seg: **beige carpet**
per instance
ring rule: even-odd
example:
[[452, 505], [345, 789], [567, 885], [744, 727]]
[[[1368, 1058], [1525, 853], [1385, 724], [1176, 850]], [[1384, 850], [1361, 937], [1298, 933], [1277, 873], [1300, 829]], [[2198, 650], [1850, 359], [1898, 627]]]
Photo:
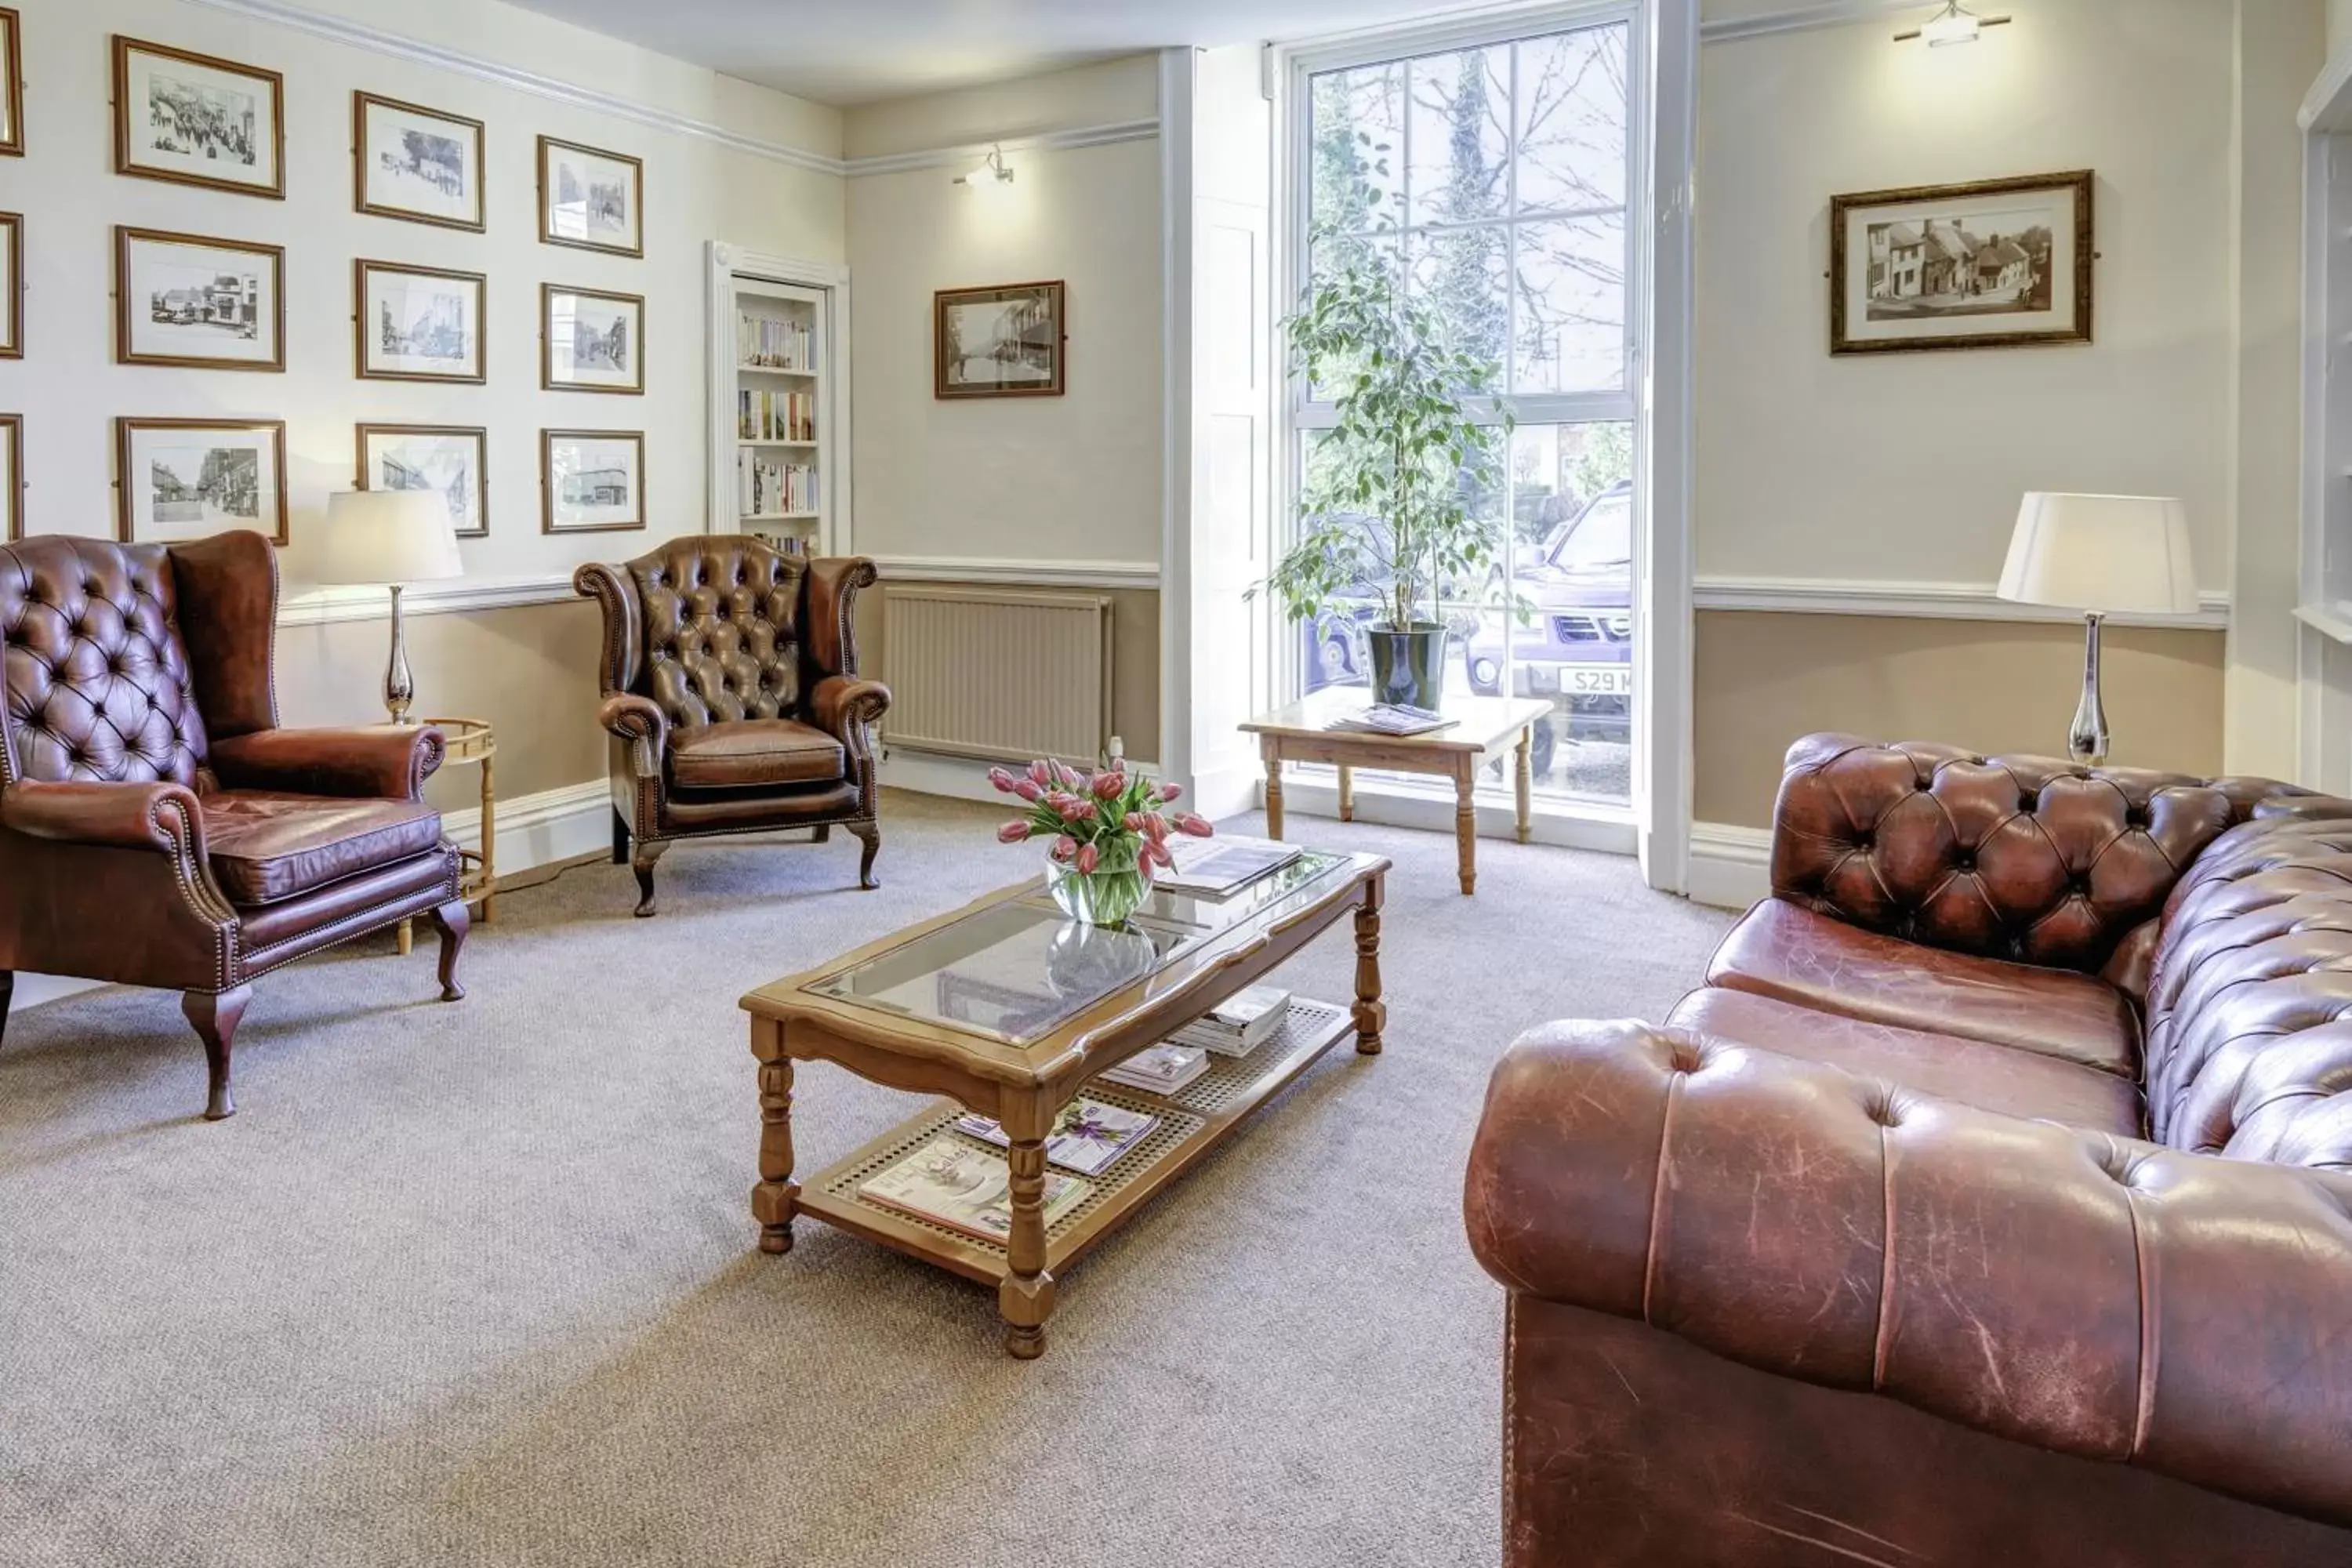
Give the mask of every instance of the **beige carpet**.
[[[878, 893], [853, 889], [856, 845], [682, 847], [664, 861], [664, 915], [635, 921], [628, 872], [598, 863], [509, 898], [467, 952], [469, 1001], [435, 1005], [430, 943], [403, 962], [383, 938], [264, 980], [238, 1042], [238, 1116], [202, 1124], [202, 1056], [170, 995], [115, 989], [16, 1017], [0, 1051], [0, 1562], [12, 1565], [858, 1565], [1486, 1564], [1497, 1560], [1500, 1294], [1468, 1255], [1458, 1216], [1460, 1171], [1490, 1062], [1518, 1030], [1555, 1015], [1658, 1013], [1697, 974], [1723, 919], [1643, 889], [1630, 860], [1486, 841], [1477, 898], [1457, 896], [1450, 837], [1301, 818], [1301, 835], [1393, 857], [1384, 958], [1391, 1015], [1384, 1057], [1334, 1053], [1066, 1280], [1043, 1362], [1003, 1358], [992, 1294], [809, 1221], [789, 1258], [759, 1256], [747, 1208], [757, 1122], [740, 992], [1028, 872], [1034, 852], [995, 846], [987, 809], [890, 796]], [[914, 1103], [820, 1066], [803, 1070], [796, 1124], [803, 1169], [817, 1169]], [[1284, 972], [1300, 991], [1343, 999], [1353, 957], [1343, 925]]]

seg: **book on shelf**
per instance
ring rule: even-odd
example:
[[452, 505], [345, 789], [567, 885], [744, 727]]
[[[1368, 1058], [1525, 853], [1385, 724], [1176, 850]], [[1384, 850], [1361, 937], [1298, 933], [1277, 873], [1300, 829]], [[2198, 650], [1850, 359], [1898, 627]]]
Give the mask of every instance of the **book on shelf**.
[[814, 394], [807, 391], [782, 391], [761, 388], [738, 388], [738, 438], [748, 441], [813, 442], [816, 441], [816, 402]]
[[1232, 1057], [1244, 1056], [1279, 1030], [1287, 1015], [1292, 994], [1286, 988], [1263, 984], [1246, 987], [1170, 1037], [1174, 1043], [1202, 1047], [1213, 1053]]
[[737, 333], [739, 367], [808, 371], [814, 363], [812, 327], [804, 323], [739, 311]]
[[1235, 836], [1223, 836], [1207, 838], [1171, 836], [1167, 845], [1176, 863], [1156, 877], [1154, 885], [1161, 890], [1224, 896], [1296, 859], [1303, 853], [1299, 847], [1266, 839]]
[[782, 554], [798, 556], [809, 553], [807, 542], [799, 536], [771, 529], [754, 529], [746, 531], [753, 537]]
[[[1011, 1222], [1010, 1172], [1005, 1159], [959, 1138], [942, 1134], [860, 1185], [859, 1195], [877, 1205], [928, 1220], [967, 1236], [1002, 1244], [1009, 1237]], [[1048, 1226], [1092, 1191], [1085, 1181], [1047, 1172], [1045, 1180], [1045, 1222]]]
[[1099, 1080], [1162, 1096], [1172, 1094], [1192, 1083], [1210, 1069], [1206, 1047], [1162, 1042], [1097, 1075]]
[[[1062, 1110], [1045, 1143], [1048, 1162], [1083, 1175], [1099, 1175], [1147, 1136], [1159, 1123], [1158, 1118], [1081, 1097]], [[956, 1130], [1002, 1148], [1010, 1142], [997, 1121], [970, 1111], [955, 1121]]]
[[742, 516], [772, 516], [787, 513], [809, 513], [818, 510], [818, 474], [813, 464], [786, 462], [749, 450], [738, 450], [739, 510]]
[[1400, 738], [1429, 733], [1450, 728], [1459, 722], [1433, 710], [1401, 704], [1374, 704], [1360, 710], [1346, 710], [1333, 717], [1324, 725], [1327, 731], [1378, 734]]

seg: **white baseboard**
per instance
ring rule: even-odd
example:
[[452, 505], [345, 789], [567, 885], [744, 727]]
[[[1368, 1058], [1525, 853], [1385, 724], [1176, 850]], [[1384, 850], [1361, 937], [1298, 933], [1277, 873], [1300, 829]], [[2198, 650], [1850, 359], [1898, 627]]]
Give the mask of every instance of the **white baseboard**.
[[[888, 748], [877, 766], [877, 780], [881, 786], [1003, 806], [1009, 800], [989, 782], [988, 773], [992, 767], [1009, 765], [975, 759], [932, 753], [899, 747]], [[1155, 778], [1162, 772], [1157, 763], [1130, 760], [1129, 765]]]
[[[1455, 801], [1450, 782], [1428, 788], [1402, 783], [1370, 785], [1360, 775], [1356, 783], [1353, 809], [1355, 820], [1453, 834], [1455, 826]], [[1601, 808], [1576, 815], [1539, 811], [1531, 816], [1530, 842], [1627, 855], [1636, 852], [1636, 831], [1629, 812]], [[1286, 815], [1338, 818], [1337, 783], [1286, 776], [1284, 792]], [[1476, 831], [1479, 837], [1510, 839], [1516, 837], [1515, 807], [1482, 799], [1475, 805]], [[1344, 847], [1336, 838], [1327, 847]]]
[[1690, 896], [1695, 902], [1743, 910], [1769, 893], [1769, 864], [1772, 837], [1769, 829], [1697, 822], [1692, 826], [1689, 865]]
[[[497, 803], [497, 866], [501, 879], [610, 848], [609, 785], [601, 779]], [[8, 1011], [13, 1014], [100, 987], [104, 983], [82, 978], [19, 973]], [[479, 847], [480, 811], [474, 808], [443, 813], [444, 833], [463, 848]]]

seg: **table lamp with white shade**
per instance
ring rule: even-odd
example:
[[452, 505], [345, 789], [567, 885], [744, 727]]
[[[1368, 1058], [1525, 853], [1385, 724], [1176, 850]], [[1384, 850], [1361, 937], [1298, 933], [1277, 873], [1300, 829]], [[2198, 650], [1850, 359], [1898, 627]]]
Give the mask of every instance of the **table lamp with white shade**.
[[2086, 626], [2084, 689], [2068, 739], [2073, 760], [2094, 766], [2105, 761], [2110, 740], [2100, 696], [2101, 624], [2106, 615], [2119, 613], [2192, 613], [2200, 606], [2184, 501], [2170, 498], [2031, 492], [2023, 500], [1997, 593], [2004, 600], [2084, 611]]
[[315, 556], [319, 581], [325, 584], [387, 584], [391, 593], [391, 647], [383, 699], [394, 724], [406, 724], [415, 689], [404, 650], [401, 595], [405, 584], [461, 577], [464, 569], [446, 498], [429, 489], [337, 492], [330, 496], [322, 547]]

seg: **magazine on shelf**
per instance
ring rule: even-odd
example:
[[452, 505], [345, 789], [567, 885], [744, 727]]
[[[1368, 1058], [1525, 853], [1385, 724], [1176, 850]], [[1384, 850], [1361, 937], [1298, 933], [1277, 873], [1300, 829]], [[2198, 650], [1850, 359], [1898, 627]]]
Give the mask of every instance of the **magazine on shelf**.
[[1265, 839], [1243, 837], [1194, 837], [1171, 836], [1167, 843], [1176, 865], [1158, 874], [1154, 885], [1161, 890], [1224, 896], [1296, 859], [1304, 852], [1298, 847]]
[[[957, 1138], [943, 1134], [859, 1186], [860, 1195], [873, 1202], [987, 1241], [1002, 1243], [1009, 1237], [1011, 1218], [1010, 1173], [1005, 1159]], [[1044, 1219], [1048, 1226], [1091, 1191], [1087, 1182], [1049, 1173], [1045, 1174]]]
[[1179, 1044], [1197, 1046], [1221, 1055], [1238, 1057], [1247, 1054], [1280, 1028], [1286, 1016], [1292, 994], [1287, 989], [1269, 984], [1256, 984], [1237, 993], [1198, 1019], [1178, 1030], [1171, 1039]]
[[[1049, 1163], [1085, 1175], [1098, 1175], [1142, 1141], [1159, 1123], [1158, 1118], [1083, 1097], [1064, 1109], [1057, 1117], [1055, 1130], [1045, 1142]], [[1010, 1142], [996, 1121], [969, 1112], [953, 1123], [958, 1131], [1003, 1148]]]
[[1174, 1093], [1192, 1083], [1209, 1069], [1208, 1052], [1204, 1047], [1181, 1045], [1171, 1041], [1159, 1044], [1097, 1075], [1101, 1080], [1163, 1096]]
[[1366, 708], [1341, 712], [1327, 721], [1326, 730], [1406, 737], [1433, 732], [1452, 727], [1458, 722], [1436, 711], [1401, 704], [1375, 704]]

